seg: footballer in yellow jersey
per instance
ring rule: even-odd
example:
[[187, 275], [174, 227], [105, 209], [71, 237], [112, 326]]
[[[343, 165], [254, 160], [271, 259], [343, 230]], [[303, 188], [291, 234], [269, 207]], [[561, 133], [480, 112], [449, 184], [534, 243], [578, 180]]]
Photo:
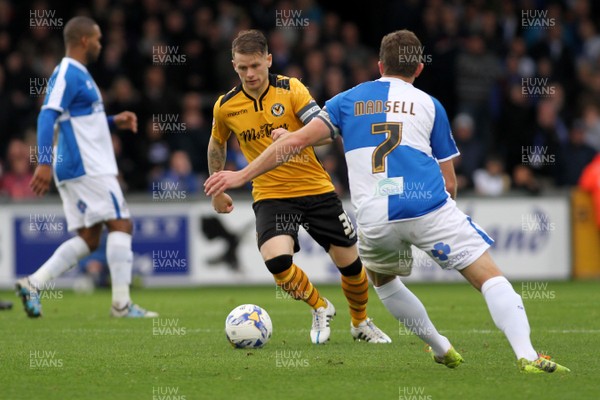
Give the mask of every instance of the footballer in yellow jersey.
[[[299, 250], [298, 230], [301, 225], [329, 254], [341, 273], [342, 288], [348, 302], [351, 319], [350, 331], [354, 338], [374, 343], [388, 343], [392, 340], [367, 318], [368, 280], [356, 247], [356, 233], [335, 191], [331, 179], [318, 160], [311, 146], [290, 159], [281, 167], [253, 180], [253, 191], [258, 247], [268, 269], [273, 275], [276, 283], [293, 298], [307, 303], [312, 309], [313, 320], [310, 333], [311, 341], [316, 344], [326, 343], [331, 335], [330, 320], [335, 316], [335, 308], [331, 302], [321, 296], [302, 269], [293, 263], [293, 254]], [[208, 148], [208, 161], [210, 175], [223, 170], [225, 163], [227, 140], [234, 134], [244, 156], [250, 163], [273, 143], [271, 132], [278, 127], [292, 131], [301, 128], [319, 113], [320, 109], [304, 85], [297, 79], [268, 73], [273, 57], [269, 54], [265, 36], [258, 30], [241, 31], [232, 44], [232, 64], [241, 81], [240, 85], [218, 98], [214, 106], [212, 132]], [[222, 193], [212, 198], [212, 205], [219, 214], [233, 211], [233, 201], [228, 194]]]
[[[312, 98], [307, 89], [298, 79], [269, 74], [267, 87], [257, 100], [248, 94], [241, 84], [219, 98], [215, 104], [213, 114], [212, 138], [220, 143], [225, 143], [231, 134], [235, 135], [245, 158], [250, 162], [260, 154], [272, 143], [271, 132], [274, 128], [284, 127], [289, 130], [297, 130], [319, 113], [320, 108]], [[253, 182], [253, 197], [255, 201], [273, 198], [288, 198], [327, 193], [335, 190], [329, 175], [318, 160], [312, 147], [309, 147], [291, 159], [283, 166], [258, 177]]]

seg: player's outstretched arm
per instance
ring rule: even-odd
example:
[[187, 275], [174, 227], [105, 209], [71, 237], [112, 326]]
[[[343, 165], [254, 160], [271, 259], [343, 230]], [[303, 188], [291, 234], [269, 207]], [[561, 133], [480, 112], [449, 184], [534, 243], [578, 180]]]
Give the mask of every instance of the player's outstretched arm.
[[206, 194], [213, 196], [218, 195], [228, 189], [239, 187], [259, 176], [288, 161], [290, 158], [299, 153], [305, 148], [312, 145], [329, 136], [330, 136], [330, 128], [321, 120], [315, 117], [308, 124], [292, 134], [288, 134], [286, 130], [279, 128], [272, 132], [279, 134], [280, 139], [273, 143], [254, 160], [244, 168], [238, 171], [222, 171], [211, 175], [204, 184]]
[[[283, 138], [284, 135], [288, 133], [294, 133], [288, 131], [284, 129], [279, 128], [274, 130], [273, 131], [271, 135], [273, 141], [277, 141], [279, 139]], [[313, 144], [312, 146], [316, 147], [325, 145], [333, 143], [333, 139], [330, 135], [326, 137]]]

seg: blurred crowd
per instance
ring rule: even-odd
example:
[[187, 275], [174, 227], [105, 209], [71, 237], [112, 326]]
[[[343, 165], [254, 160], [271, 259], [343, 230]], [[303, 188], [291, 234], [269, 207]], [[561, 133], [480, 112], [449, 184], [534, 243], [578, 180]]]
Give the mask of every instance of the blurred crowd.
[[[415, 31], [424, 45], [421, 56], [426, 68], [414, 85], [437, 97], [446, 108], [461, 155], [455, 162], [460, 190], [470, 190], [481, 195], [495, 196], [516, 190], [536, 195], [548, 188], [576, 185], [583, 169], [600, 150], [600, 3], [589, 0], [542, 1], [424, 0], [389, 1], [378, 0], [337, 11], [330, 2], [311, 0], [206, 1], [184, 0], [98, 0], [67, 6], [65, 2], [0, 0], [0, 192], [15, 199], [33, 196], [27, 185], [35, 165], [36, 122], [48, 77], [63, 56], [62, 25], [74, 15], [89, 15], [99, 23], [103, 33], [103, 49], [98, 62], [88, 67], [102, 91], [107, 114], [128, 110], [138, 113], [139, 133], [115, 132], [112, 137], [125, 192], [151, 192], [175, 182], [190, 193], [199, 192], [207, 175], [206, 149], [210, 135], [212, 107], [218, 96], [240, 83], [231, 66], [231, 41], [240, 29], [257, 28], [266, 32], [273, 57], [271, 72], [300, 78], [321, 107], [330, 97], [361, 82], [379, 77], [377, 66], [379, 41], [385, 33], [404, 28]], [[317, 149], [321, 162], [330, 173], [339, 193], [346, 196], [348, 188], [341, 142]], [[241, 168], [245, 163], [233, 134], [228, 147], [228, 169]]]

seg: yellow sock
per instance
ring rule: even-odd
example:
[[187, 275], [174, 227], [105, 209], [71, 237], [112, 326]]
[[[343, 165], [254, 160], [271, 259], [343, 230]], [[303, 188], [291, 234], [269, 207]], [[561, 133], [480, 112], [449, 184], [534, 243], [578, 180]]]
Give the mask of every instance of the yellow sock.
[[320, 296], [318, 291], [312, 284], [302, 269], [294, 264], [290, 268], [280, 273], [274, 275], [276, 283], [293, 298], [297, 300], [301, 300], [305, 302], [314, 309], [327, 306], [325, 300]]
[[363, 321], [367, 319], [367, 314], [366, 310], [368, 299], [368, 280], [364, 269], [364, 267], [358, 275], [350, 276], [341, 275], [342, 284], [342, 288], [348, 302], [349, 306], [352, 324], [356, 327]]

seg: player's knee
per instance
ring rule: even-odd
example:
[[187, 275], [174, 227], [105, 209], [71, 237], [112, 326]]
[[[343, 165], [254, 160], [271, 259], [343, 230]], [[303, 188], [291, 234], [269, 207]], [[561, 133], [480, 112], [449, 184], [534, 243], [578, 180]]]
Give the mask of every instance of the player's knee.
[[293, 255], [284, 254], [286, 255], [280, 255], [265, 261], [265, 264], [270, 273], [274, 275], [285, 271], [292, 266], [293, 259]]
[[362, 272], [363, 266], [361, 259], [358, 256], [355, 261], [346, 266], [342, 267], [338, 266], [338, 269], [343, 276], [354, 276], [358, 275]]
[[111, 220], [106, 222], [109, 232], [116, 231], [124, 232], [130, 234], [132, 233], [133, 229], [133, 225], [130, 219], [114, 219], [116, 220]]
[[[397, 276], [395, 275], [391, 275], [383, 274], [370, 270], [367, 267], [366, 271], [370, 281], [372, 282], [374, 287], [380, 287], [392, 281], [397, 280]], [[402, 283], [398, 278], [398, 282]]]
[[100, 242], [100, 236], [88, 235], [86, 236], [82, 236], [83, 241], [84, 240], [88, 247], [90, 251], [91, 252], [95, 251], [99, 246]]

